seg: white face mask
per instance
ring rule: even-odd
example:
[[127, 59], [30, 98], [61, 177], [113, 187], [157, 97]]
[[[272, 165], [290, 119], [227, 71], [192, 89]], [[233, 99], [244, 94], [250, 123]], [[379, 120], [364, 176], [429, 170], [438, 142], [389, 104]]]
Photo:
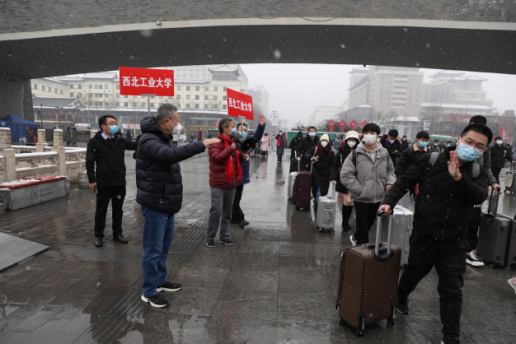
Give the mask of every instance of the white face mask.
[[322, 147], [326, 147], [328, 143], [329, 142], [323, 141], [322, 140], [321, 145]]
[[356, 142], [354, 141], [348, 141], [347, 143], [350, 148], [352, 148], [356, 146]]
[[389, 141], [391, 144], [394, 143], [395, 140], [389, 140]]
[[495, 142], [499, 145], [502, 145], [503, 144], [503, 140], [498, 140]]
[[365, 134], [363, 140], [366, 144], [371, 145], [373, 145], [377, 140], [377, 136], [373, 134]]

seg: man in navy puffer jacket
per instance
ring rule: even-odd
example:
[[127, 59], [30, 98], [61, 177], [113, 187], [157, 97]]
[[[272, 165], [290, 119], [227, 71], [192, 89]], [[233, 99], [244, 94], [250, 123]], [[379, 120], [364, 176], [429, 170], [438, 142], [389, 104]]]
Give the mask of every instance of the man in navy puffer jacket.
[[[248, 157], [246, 159], [240, 162], [241, 166], [242, 174], [242, 179], [236, 188], [234, 200], [233, 205], [233, 210], [231, 223], [235, 223], [239, 225], [239, 227], [243, 228], [249, 224], [249, 222], [245, 220], [245, 215], [242, 210], [240, 206], [240, 202], [242, 198], [243, 191], [244, 185], [250, 183], [250, 163]], [[254, 133], [253, 137], [256, 142], [260, 142], [265, 130], [265, 115], [260, 115], [258, 123], [259, 123], [258, 127]], [[243, 126], [240, 122], [237, 126], [236, 132], [245, 139], [247, 136], [247, 132], [248, 128], [247, 124], [243, 123]], [[239, 151], [241, 148], [239, 145]]]
[[142, 301], [148, 302], [154, 307], [167, 307], [169, 302], [160, 296], [159, 291], [172, 292], [181, 290], [181, 285], [169, 282], [167, 278], [166, 262], [169, 249], [172, 243], [174, 228], [174, 216], [181, 209], [183, 188], [180, 167], [178, 163], [204, 151], [210, 145], [221, 141], [217, 139], [209, 139], [177, 147], [172, 146], [169, 137], [179, 123], [179, 115], [176, 107], [170, 104], [164, 104], [159, 107], [157, 117], [145, 117], [141, 123], [142, 134], [138, 141], [136, 156], [137, 201], [142, 207], [142, 212], [145, 217], [143, 239], [143, 248], [142, 269], [144, 282], [142, 286], [143, 290]]

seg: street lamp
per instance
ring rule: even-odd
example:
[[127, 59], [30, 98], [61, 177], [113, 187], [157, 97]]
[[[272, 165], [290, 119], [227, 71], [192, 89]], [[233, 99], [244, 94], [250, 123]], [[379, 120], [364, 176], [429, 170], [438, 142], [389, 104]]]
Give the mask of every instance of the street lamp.
[[42, 104], [40, 104], [40, 113], [39, 111], [40, 117], [40, 123], [41, 129], [43, 129], [43, 125], [42, 116], [43, 115], [42, 112]]

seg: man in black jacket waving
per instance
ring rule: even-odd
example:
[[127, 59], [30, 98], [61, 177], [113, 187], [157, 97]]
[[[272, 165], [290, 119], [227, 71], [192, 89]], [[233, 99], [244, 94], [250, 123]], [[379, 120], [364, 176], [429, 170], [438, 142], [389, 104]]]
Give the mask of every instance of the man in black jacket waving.
[[122, 227], [123, 207], [126, 191], [126, 181], [125, 177], [126, 171], [124, 160], [125, 154], [125, 150], [136, 150], [136, 144], [125, 139], [120, 135], [116, 135], [118, 132], [117, 122], [115, 116], [107, 115], [99, 118], [99, 126], [101, 130], [94, 137], [90, 139], [87, 145], [86, 166], [90, 189], [97, 194], [95, 221], [95, 247], [102, 247], [105, 227], [106, 215], [110, 200], [112, 201], [112, 222], [113, 240], [125, 244], [129, 241], [122, 235]]
[[413, 224], [413, 232], [410, 238], [410, 250], [407, 268], [404, 271], [399, 284], [397, 310], [405, 314], [409, 314], [408, 297], [422, 279], [435, 267], [439, 277], [438, 290], [440, 297], [441, 320], [443, 327], [443, 344], [459, 343], [460, 324], [462, 300], [463, 275], [466, 269], [466, 255], [470, 248], [467, 238], [469, 225], [474, 205], [480, 204], [488, 198], [488, 176], [483, 167], [474, 162], [488, 147], [493, 135], [488, 127], [481, 125], [470, 125], [465, 128], [455, 146], [450, 147], [440, 153], [425, 154], [395, 183], [387, 194], [380, 209], [385, 211], [385, 215], [391, 214], [392, 209], [408, 190], [413, 189], [418, 182], [420, 192], [417, 198]]
[[161, 297], [159, 291], [174, 292], [181, 289], [181, 285], [167, 281], [166, 259], [173, 240], [175, 214], [181, 209], [183, 194], [182, 180], [179, 162], [203, 152], [209, 145], [221, 142], [218, 138], [201, 141], [175, 147], [172, 146], [170, 137], [179, 124], [179, 115], [176, 107], [170, 104], [163, 104], [158, 109], [157, 117], [150, 116], [143, 119], [141, 123], [142, 134], [138, 142], [138, 149], [136, 153], [136, 163], [137, 201], [142, 207], [142, 212], [145, 218], [143, 234], [143, 255], [142, 259], [143, 289], [142, 301], [150, 303], [154, 307], [168, 307], [168, 301]]

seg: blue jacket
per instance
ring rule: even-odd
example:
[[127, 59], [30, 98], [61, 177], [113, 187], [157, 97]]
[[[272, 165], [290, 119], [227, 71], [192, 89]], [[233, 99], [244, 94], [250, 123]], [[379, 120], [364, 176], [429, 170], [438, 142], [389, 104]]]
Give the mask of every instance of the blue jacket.
[[[243, 159], [241, 159], [242, 181], [237, 185], [244, 185], [250, 183], [250, 161], [243, 161]], [[260, 142], [265, 130], [265, 125], [259, 125], [254, 133], [253, 138], [257, 141], [255, 142]], [[241, 150], [241, 148], [239, 145], [239, 150]]]
[[136, 201], [143, 206], [167, 213], [172, 214], [177, 213], [181, 209], [183, 194], [182, 178], [180, 171], [180, 166], [178, 163], [200, 153], [204, 152], [206, 148], [201, 141], [177, 147], [172, 147], [169, 136], [165, 134], [156, 122], [154, 117], [150, 116], [144, 118], [141, 122], [141, 126], [142, 134], [138, 141], [138, 148], [136, 152], [136, 174], [137, 194]]

